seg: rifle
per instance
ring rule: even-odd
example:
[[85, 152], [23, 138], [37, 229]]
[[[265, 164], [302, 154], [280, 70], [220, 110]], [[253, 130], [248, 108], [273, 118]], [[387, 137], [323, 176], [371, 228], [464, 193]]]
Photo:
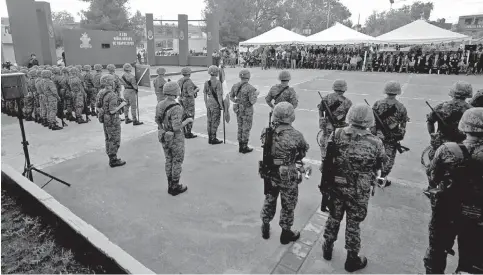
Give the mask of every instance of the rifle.
[[272, 145], [273, 139], [274, 129], [271, 122], [272, 112], [269, 112], [269, 127], [266, 128], [264, 144], [263, 145], [263, 157], [262, 161], [259, 161], [259, 173], [261, 177], [264, 181], [264, 195], [271, 193], [272, 188], [272, 184], [270, 174], [271, 169], [274, 165], [274, 160], [272, 154]]
[[[391, 136], [390, 135], [390, 130], [388, 127], [382, 120], [377, 113], [373, 110], [373, 113], [377, 123], [380, 126], [384, 136], [387, 137]], [[401, 145], [399, 141], [395, 141], [394, 143], [397, 151], [401, 154], [405, 152], [410, 150], [409, 148], [402, 145]], [[364, 100], [368, 106], [371, 106], [365, 98]]]
[[322, 100], [322, 103], [325, 110], [330, 123], [335, 127], [336, 124], [335, 123], [336, 120], [335, 119], [333, 116], [333, 115], [327, 104], [323, 99], [322, 94], [321, 96], [320, 90], [318, 93]]
[[322, 172], [320, 185], [318, 186], [321, 193], [322, 194], [321, 211], [328, 212], [331, 208], [333, 201], [331, 197], [329, 192], [330, 188], [334, 183], [335, 179], [335, 175], [334, 173], [335, 169], [334, 164], [335, 150], [336, 150], [333, 138], [328, 144], [327, 149], [325, 160], [323, 162]]
[[445, 129], [448, 126], [444, 119], [440, 116], [428, 102], [429, 101], [425, 101], [425, 102], [431, 110], [436, 116], [438, 121], [438, 128], [440, 123], [441, 123], [441, 124]]

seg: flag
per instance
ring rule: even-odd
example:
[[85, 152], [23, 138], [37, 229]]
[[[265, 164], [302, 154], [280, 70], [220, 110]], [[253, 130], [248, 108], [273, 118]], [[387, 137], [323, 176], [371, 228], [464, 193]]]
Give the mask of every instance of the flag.
[[223, 91], [227, 91], [227, 93], [225, 99], [223, 100], [224, 108], [224, 119], [226, 123], [229, 123], [230, 119], [230, 115], [229, 111], [230, 103], [229, 97], [228, 88], [226, 81], [225, 73], [224, 70], [224, 66], [220, 65], [219, 66], [219, 79], [222, 84]]

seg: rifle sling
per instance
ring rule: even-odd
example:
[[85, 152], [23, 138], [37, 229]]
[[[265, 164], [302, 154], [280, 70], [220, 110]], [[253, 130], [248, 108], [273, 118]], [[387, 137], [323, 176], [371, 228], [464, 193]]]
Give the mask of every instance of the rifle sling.
[[160, 120], [161, 122], [162, 123], [163, 123], [165, 116], [166, 115], [168, 110], [169, 110], [173, 107], [178, 106], [176, 105], [181, 105], [178, 103], [174, 103], [166, 107], [166, 109], [164, 110]]
[[213, 97], [217, 103], [217, 104], [221, 109], [222, 107], [219, 102], [218, 99], [218, 97], [216, 93], [212, 87], [211, 84], [211, 80], [209, 80], [208, 83], [210, 91]]
[[273, 97], [273, 100], [276, 101], [280, 96], [283, 92], [289, 88], [289, 86], [287, 86], [283, 88], [277, 95]]
[[125, 87], [126, 89], [130, 89], [135, 90], [135, 89], [132, 84], [133, 83], [131, 83], [128, 81], [127, 80], [123, 74], [122, 78], [125, 84], [126, 84]]
[[235, 95], [236, 99], [237, 98], [242, 88], [246, 83], [247, 85], [247, 82], [243, 83], [239, 86]]

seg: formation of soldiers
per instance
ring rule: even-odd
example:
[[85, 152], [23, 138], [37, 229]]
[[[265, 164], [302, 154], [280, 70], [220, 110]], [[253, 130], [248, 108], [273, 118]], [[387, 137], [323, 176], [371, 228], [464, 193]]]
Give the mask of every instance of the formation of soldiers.
[[[321, 209], [329, 212], [324, 234], [323, 258], [330, 261], [342, 218], [346, 215], [346, 241], [347, 257], [344, 268], [350, 272], [364, 268], [368, 262], [366, 257], [358, 255], [361, 247], [360, 224], [367, 215], [369, 199], [375, 188], [392, 185], [387, 178], [393, 167], [400, 142], [404, 139], [409, 118], [406, 108], [396, 97], [401, 94], [401, 85], [395, 81], [386, 82], [383, 92], [386, 96], [371, 106], [364, 104], [354, 105], [345, 95], [348, 83], [340, 78], [333, 83], [333, 92], [323, 97], [319, 105], [319, 127], [322, 133], [320, 140], [322, 181], [319, 187], [326, 204]], [[432, 214], [429, 229], [429, 246], [424, 261], [427, 273], [444, 273], [446, 258], [457, 235], [460, 252], [458, 272], [474, 272], [481, 261], [481, 247], [474, 246], [483, 243], [483, 172], [483, 89], [473, 95], [473, 87], [465, 81], [457, 81], [448, 92], [452, 100], [437, 105], [427, 117], [428, 131], [431, 137], [430, 165], [426, 168], [430, 186], [426, 191], [431, 200]], [[310, 147], [302, 134], [292, 126], [298, 104], [297, 94], [289, 84], [291, 77], [287, 70], [279, 73], [280, 83], [271, 88], [265, 99], [272, 109], [273, 119], [269, 128], [264, 129], [260, 138], [264, 146], [268, 129], [273, 129], [274, 134], [270, 149], [273, 164], [270, 169], [271, 190], [266, 193], [260, 216], [262, 221], [262, 238], [270, 238], [270, 224], [276, 213], [277, 198], [281, 197], [280, 225], [282, 229], [279, 242], [287, 244], [300, 238], [300, 233], [292, 229], [298, 197], [298, 186], [305, 169], [299, 165]], [[109, 75], [93, 75], [92, 86], [84, 85], [86, 76], [80, 77], [77, 68], [58, 70], [70, 74], [68, 80], [62, 79], [55, 69], [41, 71], [41, 79], [36, 82], [37, 71], [27, 72], [34, 87], [47, 99], [31, 119], [44, 118], [52, 129], [58, 125], [54, 122], [57, 103], [64, 98], [74, 98], [77, 122], [82, 123], [83, 98], [94, 99], [95, 112], [104, 128], [110, 167], [123, 166], [126, 162], [116, 157], [120, 143], [120, 114], [125, 113], [126, 123], [130, 121], [127, 107], [131, 106], [133, 121], [140, 123], [136, 114], [137, 86], [129, 64], [125, 64], [122, 80], [115, 74], [112, 66], [108, 65]], [[183, 77], [177, 83], [164, 80], [165, 70], [159, 67], [154, 84], [157, 101], [155, 120], [158, 125], [158, 138], [163, 148], [166, 160], [165, 165], [169, 194], [175, 196], [187, 191], [188, 187], [180, 182], [186, 139], [197, 137], [191, 131], [194, 120], [195, 99], [199, 90], [190, 78], [190, 68], [182, 68]], [[232, 86], [229, 96], [237, 117], [239, 152], [244, 154], [253, 151], [247, 145], [253, 119], [254, 106], [259, 93], [250, 83], [250, 72], [244, 69], [239, 72], [240, 81]], [[218, 68], [212, 65], [208, 70], [210, 78], [204, 85], [203, 95], [208, 112], [207, 130], [209, 135], [209, 144], [221, 144], [216, 136], [221, 114], [225, 107]], [[125, 100], [120, 97], [121, 85], [135, 92]], [[57, 93], [56, 82], [70, 89]], [[25, 107], [27, 116], [30, 109]]]

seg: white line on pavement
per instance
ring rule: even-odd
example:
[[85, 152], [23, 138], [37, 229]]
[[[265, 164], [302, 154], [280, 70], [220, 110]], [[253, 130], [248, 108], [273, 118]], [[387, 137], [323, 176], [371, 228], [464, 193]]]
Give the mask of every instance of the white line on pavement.
[[402, 89], [401, 94], [402, 96], [405, 92], [413, 76], [413, 74], [411, 73], [404, 84], [403, 85], [401, 91]]

